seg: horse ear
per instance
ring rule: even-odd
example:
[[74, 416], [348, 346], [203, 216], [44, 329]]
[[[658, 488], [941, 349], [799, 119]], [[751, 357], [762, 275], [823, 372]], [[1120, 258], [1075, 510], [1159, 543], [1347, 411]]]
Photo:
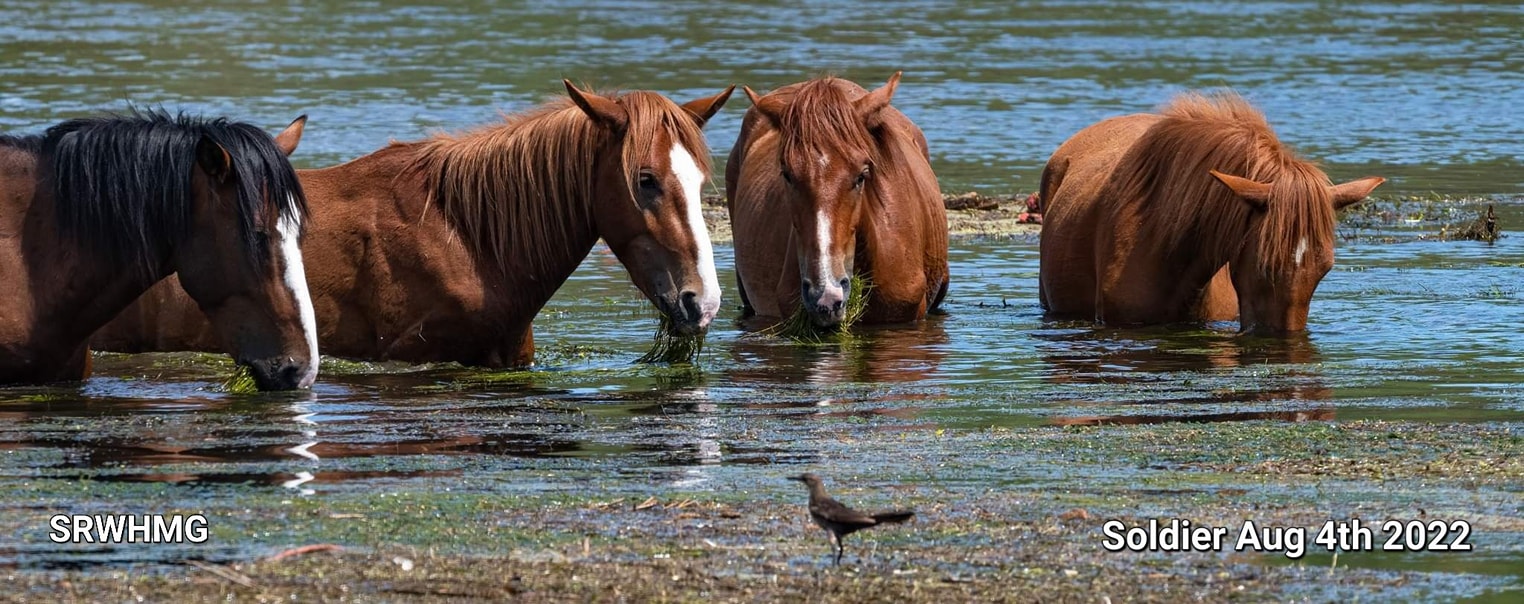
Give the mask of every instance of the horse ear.
[[1211, 174], [1230, 189], [1239, 197], [1262, 211], [1270, 199], [1272, 185], [1222, 173], [1211, 169]]
[[701, 127], [707, 123], [723, 106], [734, 91], [735, 86], [731, 85], [719, 94], [710, 97], [702, 98], [687, 103], [681, 106], [696, 118]]
[[578, 89], [570, 80], [562, 79], [572, 101], [587, 114], [589, 118], [617, 130], [623, 129], [627, 125], [628, 116], [624, 109], [611, 99]]
[[274, 137], [274, 141], [278, 148], [288, 157], [296, 150], [303, 133], [305, 124], [308, 117], [304, 114], [294, 120], [280, 133]]
[[897, 72], [889, 78], [885, 85], [868, 93], [854, 102], [858, 114], [867, 126], [872, 129], [880, 125], [881, 121], [879, 114], [884, 108], [888, 107], [897, 88], [902, 72]]
[[780, 103], [766, 99], [767, 98], [756, 93], [748, 87], [743, 86], [743, 91], [756, 109], [761, 114], [776, 125], [780, 123], [781, 111]]
[[1385, 182], [1384, 177], [1371, 176], [1332, 186], [1331, 192], [1335, 209], [1339, 210], [1364, 200], [1376, 187]]
[[232, 162], [229, 153], [218, 143], [207, 137], [203, 136], [199, 141], [196, 148], [196, 161], [205, 172], [214, 180], [219, 183], [226, 182], [232, 172]]

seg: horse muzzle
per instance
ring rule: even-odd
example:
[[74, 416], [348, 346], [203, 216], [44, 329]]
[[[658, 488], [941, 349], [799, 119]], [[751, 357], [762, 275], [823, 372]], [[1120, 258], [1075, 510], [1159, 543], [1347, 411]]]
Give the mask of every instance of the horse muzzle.
[[288, 356], [283, 357], [251, 360], [244, 360], [239, 363], [248, 367], [257, 387], [261, 391], [271, 391], [294, 390], [310, 387], [313, 380], [307, 361]]
[[686, 337], [700, 335], [706, 332], [718, 311], [718, 300], [710, 300], [691, 290], [682, 292], [675, 301], [663, 298], [662, 303], [663, 310], [670, 322], [669, 332], [673, 335]]
[[816, 286], [809, 280], [802, 281], [802, 301], [804, 309], [816, 326], [826, 328], [839, 326], [845, 318], [846, 304], [850, 291], [850, 280], [843, 278], [836, 285]]

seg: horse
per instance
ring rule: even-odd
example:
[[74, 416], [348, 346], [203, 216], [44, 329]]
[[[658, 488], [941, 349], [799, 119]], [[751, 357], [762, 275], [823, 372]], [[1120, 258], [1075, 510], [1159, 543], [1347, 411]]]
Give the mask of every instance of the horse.
[[1060, 146], [1047, 163], [1041, 176], [1040, 195], [1046, 211], [1040, 245], [1039, 301], [1050, 318], [1092, 320], [1109, 325], [1160, 324], [1238, 319], [1241, 333], [1290, 334], [1305, 331], [1310, 302], [1317, 285], [1333, 265], [1336, 212], [1362, 200], [1385, 179], [1372, 176], [1334, 185], [1322, 170], [1280, 143], [1261, 112], [1233, 92], [1208, 93], [1188, 92], [1177, 96], [1157, 114], [1136, 114], [1108, 119], [1083, 129]]
[[[312, 229], [303, 243], [319, 326], [319, 341], [326, 354], [363, 360], [458, 363], [483, 367], [530, 366], [534, 353], [532, 319], [602, 237], [628, 271], [634, 284], [669, 320], [670, 330], [681, 335], [703, 334], [719, 310], [720, 294], [709, 236], [700, 211], [700, 188], [710, 173], [709, 155], [701, 128], [723, 106], [733, 88], [680, 106], [656, 92], [637, 91], [611, 97], [584, 91], [563, 80], [568, 96], [462, 134], [441, 133], [416, 142], [394, 142], [376, 152], [330, 168], [297, 171], [313, 207]], [[96, 348], [120, 351], [204, 350], [213, 344], [204, 320], [176, 284], [167, 280], [94, 336]]]
[[82, 380], [92, 372], [86, 343], [91, 334], [167, 274], [178, 273], [193, 303], [209, 314], [214, 351], [225, 347], [240, 365], [247, 366], [260, 390], [309, 388], [317, 374], [316, 332], [300, 248], [307, 200], [287, 157], [298, 145], [306, 118], [300, 116], [275, 138], [250, 123], [136, 108], [127, 114], [80, 118], [54, 125], [41, 135], [0, 136], [0, 320], [0, 383], [40, 383]]
[[726, 189], [744, 317], [784, 317], [801, 306], [816, 326], [829, 328], [842, 323], [854, 273], [870, 282], [862, 323], [879, 324], [920, 321], [943, 301], [949, 281], [946, 214], [924, 134], [910, 119], [889, 104], [901, 78], [898, 72], [872, 93], [845, 79], [826, 77], [785, 86], [763, 96], [744, 88], [752, 102], [726, 165]]

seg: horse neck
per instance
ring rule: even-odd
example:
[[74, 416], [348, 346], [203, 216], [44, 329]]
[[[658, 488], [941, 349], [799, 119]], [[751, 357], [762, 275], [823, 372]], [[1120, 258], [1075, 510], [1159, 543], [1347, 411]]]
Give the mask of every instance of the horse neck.
[[31, 253], [24, 253], [26, 281], [20, 288], [28, 292], [32, 310], [28, 329], [34, 349], [68, 355], [79, 349], [90, 335], [113, 318], [156, 282], [171, 273], [165, 261], [145, 275], [135, 266], [124, 266], [89, 251], [61, 236], [55, 218], [56, 212], [51, 194], [40, 188], [34, 196], [24, 228], [24, 240]]
[[[946, 249], [946, 228], [932, 223], [928, 210], [934, 212], [936, 208], [927, 205], [942, 203], [935, 176], [919, 150], [912, 141], [891, 129], [880, 153], [883, 163], [896, 165], [894, 172], [884, 174], [894, 181], [875, 181], [859, 219], [858, 261], [865, 263], [876, 279], [900, 279], [899, 273], [907, 277], [916, 272], [924, 272], [927, 268], [920, 254], [927, 249]], [[928, 241], [929, 238], [941, 238], [941, 242]]]
[[[1210, 211], [1195, 214], [1197, 220], [1186, 226], [1183, 236], [1176, 237], [1168, 229], [1144, 227], [1138, 232], [1132, 249], [1122, 250], [1129, 258], [1129, 265], [1142, 269], [1131, 274], [1142, 283], [1137, 286], [1163, 291], [1173, 307], [1182, 308], [1194, 304], [1203, 289], [1209, 285], [1215, 274], [1235, 256], [1250, 234], [1246, 221], [1206, 221]], [[1128, 210], [1117, 214], [1123, 221], [1135, 224], [1161, 224], [1160, 220], [1149, 220], [1144, 215], [1152, 210], [1142, 203], [1134, 203]], [[1147, 253], [1134, 253], [1142, 249]]]
[[[473, 277], [487, 294], [487, 304], [512, 316], [541, 308], [587, 256], [599, 238], [588, 215], [586, 224], [577, 222], [575, 212], [562, 215], [563, 225], [550, 225], [546, 231], [525, 231], [527, 248], [541, 250], [544, 254], [537, 263], [528, 258], [509, 257], [506, 266], [499, 266], [485, 242], [464, 242], [465, 232], [461, 225], [452, 221], [451, 213], [432, 201], [423, 175], [415, 176], [409, 171], [416, 163], [422, 143], [397, 144], [355, 161], [323, 171], [336, 175], [346, 170], [345, 178], [361, 177], [384, 178], [389, 195], [363, 195], [395, 206], [395, 210], [379, 207], [375, 211], [396, 211], [402, 223], [418, 225], [438, 225], [444, 230], [435, 235], [421, 235], [417, 237], [461, 242], [471, 261]], [[423, 245], [408, 238], [399, 238], [388, 245]], [[591, 208], [593, 200], [577, 200]], [[326, 199], [313, 206], [328, 206]], [[312, 170], [315, 179], [323, 176]], [[304, 185], [309, 181], [303, 170]]]

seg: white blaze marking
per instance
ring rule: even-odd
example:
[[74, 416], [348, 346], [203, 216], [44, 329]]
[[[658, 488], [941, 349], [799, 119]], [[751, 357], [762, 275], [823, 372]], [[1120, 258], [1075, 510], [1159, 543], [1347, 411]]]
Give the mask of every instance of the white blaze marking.
[[819, 247], [816, 258], [815, 275], [812, 275], [814, 281], [822, 287], [824, 291], [828, 291], [834, 286], [830, 268], [831, 238], [831, 218], [825, 210], [821, 209], [817, 213], [817, 225], [816, 242]]
[[699, 292], [701, 316], [699, 323], [701, 327], [706, 327], [717, 314], [720, 304], [720, 293], [710, 237], [702, 213], [700, 188], [706, 176], [700, 171], [692, 154], [679, 143], [675, 143], [670, 152], [670, 164], [681, 186], [682, 192], [682, 202], [685, 206], [688, 223], [696, 244], [698, 256], [697, 261], [703, 291]]
[[315, 380], [318, 371], [319, 359], [314, 311], [307, 285], [299, 238], [301, 230], [300, 217], [294, 216], [282, 216], [277, 225], [281, 240], [279, 251], [284, 264], [283, 280], [297, 305], [300, 320], [308, 347], [309, 356], [307, 365], [298, 387], [310, 387]]
[[1300, 266], [1304, 255], [1308, 247], [1308, 242], [1305, 237], [1300, 240], [1298, 245], [1294, 252], [1294, 259], [1296, 266]]

